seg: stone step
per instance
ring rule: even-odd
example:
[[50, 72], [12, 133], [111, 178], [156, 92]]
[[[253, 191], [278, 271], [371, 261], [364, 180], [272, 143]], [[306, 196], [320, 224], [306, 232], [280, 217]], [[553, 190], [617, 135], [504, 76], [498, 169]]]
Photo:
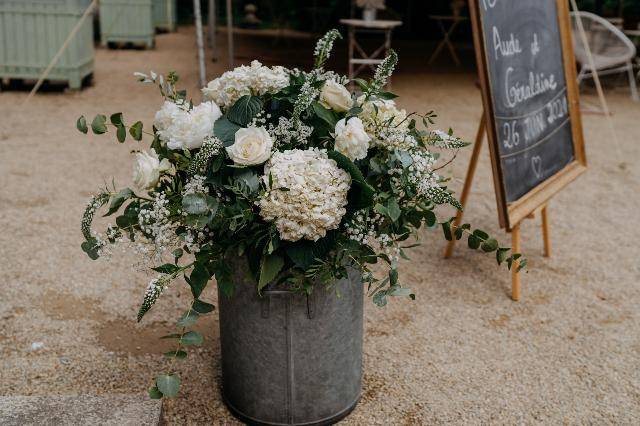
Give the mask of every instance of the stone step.
[[146, 394], [124, 395], [92, 395], [70, 396], [0, 396], [0, 425], [5, 426], [50, 425], [54, 426], [78, 425], [123, 426], [155, 426], [160, 424], [162, 404], [160, 400], [152, 400]]

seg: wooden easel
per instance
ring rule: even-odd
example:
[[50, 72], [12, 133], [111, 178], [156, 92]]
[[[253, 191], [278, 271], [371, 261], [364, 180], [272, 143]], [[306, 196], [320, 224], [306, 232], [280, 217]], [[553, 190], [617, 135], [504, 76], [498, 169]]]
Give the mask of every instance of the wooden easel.
[[[461, 205], [466, 206], [473, 181], [486, 130], [486, 114], [483, 112], [478, 128], [470, 161], [460, 199]], [[544, 246], [544, 257], [551, 257], [551, 246], [547, 204], [543, 204], [526, 218], [534, 218], [536, 212], [540, 210], [542, 218], [542, 226]], [[520, 300], [521, 288], [520, 274], [517, 270], [519, 261], [515, 261], [512, 267], [512, 298], [515, 302]], [[509, 231], [512, 235], [512, 252], [519, 253], [521, 249], [520, 227], [520, 223], [516, 223]], [[448, 242], [445, 252], [445, 258], [451, 258], [456, 242], [455, 238]], [[463, 211], [459, 210], [454, 221], [454, 227], [461, 226], [463, 215]]]

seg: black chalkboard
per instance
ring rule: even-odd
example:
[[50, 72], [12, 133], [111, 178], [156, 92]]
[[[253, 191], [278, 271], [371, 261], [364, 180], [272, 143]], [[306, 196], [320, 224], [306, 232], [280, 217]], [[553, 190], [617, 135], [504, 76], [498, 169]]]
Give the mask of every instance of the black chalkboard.
[[559, 24], [557, 0], [477, 0], [482, 32], [492, 110], [494, 131], [504, 187], [504, 196], [507, 203], [515, 202], [571, 163], [575, 157], [570, 108], [565, 74], [563, 46]]

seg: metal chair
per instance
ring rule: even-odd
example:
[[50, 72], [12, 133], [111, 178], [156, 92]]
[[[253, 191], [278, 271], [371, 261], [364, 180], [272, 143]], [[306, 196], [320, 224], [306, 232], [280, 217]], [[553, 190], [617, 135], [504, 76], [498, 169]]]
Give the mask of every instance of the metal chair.
[[[578, 83], [587, 78], [592, 78], [597, 72], [598, 76], [627, 72], [632, 98], [636, 101], [640, 100], [634, 74], [633, 62], [637, 52], [634, 44], [625, 34], [604, 18], [589, 12], [571, 12], [574, 37], [574, 48], [576, 58], [580, 65], [580, 70], [578, 76]], [[593, 58], [593, 67], [588, 58], [587, 51], [578, 29], [577, 19], [580, 19], [586, 34], [587, 42]]]

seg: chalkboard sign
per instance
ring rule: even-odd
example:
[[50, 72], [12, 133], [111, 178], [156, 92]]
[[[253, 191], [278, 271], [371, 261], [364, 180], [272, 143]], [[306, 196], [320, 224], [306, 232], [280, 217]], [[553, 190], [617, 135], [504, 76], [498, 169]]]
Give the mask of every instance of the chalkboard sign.
[[554, 194], [585, 170], [585, 162], [571, 36], [567, 0], [470, 0], [475, 42], [492, 158], [501, 225], [510, 228], [547, 201]]

